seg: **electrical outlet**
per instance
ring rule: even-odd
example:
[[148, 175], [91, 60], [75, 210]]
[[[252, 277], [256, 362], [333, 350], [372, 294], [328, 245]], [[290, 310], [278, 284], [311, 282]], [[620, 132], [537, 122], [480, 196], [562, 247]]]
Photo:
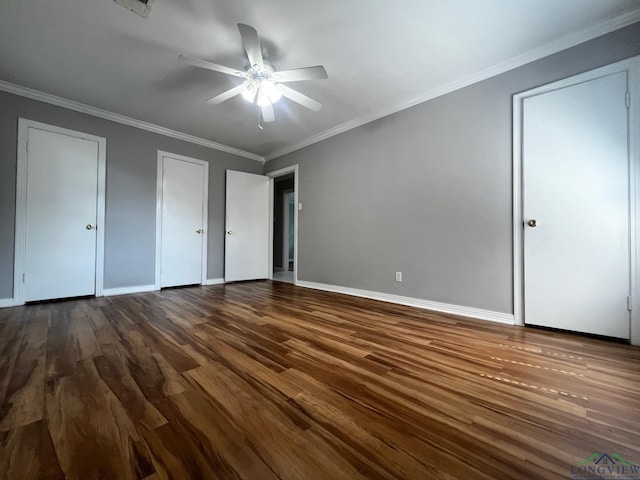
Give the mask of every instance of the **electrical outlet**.
[[395, 281], [398, 282], [402, 282], [402, 272], [395, 272]]

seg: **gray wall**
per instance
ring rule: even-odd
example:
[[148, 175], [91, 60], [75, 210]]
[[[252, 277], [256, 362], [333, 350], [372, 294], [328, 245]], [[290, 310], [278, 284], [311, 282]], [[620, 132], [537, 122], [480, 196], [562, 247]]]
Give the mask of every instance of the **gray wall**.
[[[632, 56], [640, 54], [640, 23], [355, 129], [267, 163], [266, 172], [299, 163], [299, 195], [304, 208], [299, 217], [299, 279], [377, 291], [502, 312], [512, 313], [511, 180], [511, 96], [515, 93]], [[0, 92], [0, 299], [12, 297], [17, 117], [21, 117], [107, 137], [107, 183], [106, 202], [105, 289], [154, 283], [156, 173], [157, 149], [208, 160], [210, 164], [208, 278], [223, 277], [224, 217], [224, 169], [262, 173], [263, 167], [257, 162], [6, 93]], [[394, 282], [394, 271], [403, 271], [403, 283]]]
[[209, 225], [208, 248], [208, 278], [223, 278], [224, 235], [225, 169], [231, 169], [262, 174], [263, 166], [259, 162], [83, 114], [0, 91], [0, 299], [13, 297], [13, 250], [14, 236], [17, 124], [20, 117], [105, 137], [107, 141], [106, 183], [105, 267], [104, 288], [128, 287], [154, 284], [157, 150], [161, 150], [209, 161]]
[[[640, 23], [626, 28], [371, 123], [267, 163], [266, 172], [294, 164], [299, 164], [299, 198], [304, 207], [299, 216], [299, 279], [393, 294], [506, 313], [513, 313], [512, 250], [512, 95], [556, 80], [640, 54]], [[403, 271], [403, 283], [394, 282], [394, 271]]]

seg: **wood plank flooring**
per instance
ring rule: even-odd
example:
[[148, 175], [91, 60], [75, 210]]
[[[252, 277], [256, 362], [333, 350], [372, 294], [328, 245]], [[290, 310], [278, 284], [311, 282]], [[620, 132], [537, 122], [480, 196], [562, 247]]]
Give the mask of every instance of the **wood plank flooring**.
[[571, 478], [571, 469], [595, 452], [619, 455], [628, 462], [640, 463], [640, 348], [595, 339], [441, 315], [418, 309], [306, 289], [279, 282], [250, 282], [113, 297], [48, 303], [0, 310], [0, 473], [3, 478], [24, 479], [206, 479], [470, 479]]

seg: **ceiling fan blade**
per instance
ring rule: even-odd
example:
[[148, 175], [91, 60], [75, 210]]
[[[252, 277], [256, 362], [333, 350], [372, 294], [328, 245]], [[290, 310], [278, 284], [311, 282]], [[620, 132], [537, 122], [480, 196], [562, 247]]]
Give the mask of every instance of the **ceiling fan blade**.
[[220, 72], [234, 76], [240, 77], [244, 77], [244, 73], [239, 71], [232, 68], [209, 62], [193, 57], [185, 55], [179, 55], [179, 60], [189, 65]]
[[206, 103], [213, 105], [219, 104], [235, 96], [240, 94], [242, 91], [243, 85], [238, 86], [233, 88], [220, 94], [209, 99]]
[[291, 82], [316, 79], [328, 79], [328, 74], [323, 66], [313, 66], [311, 67], [307, 67], [275, 72], [274, 77], [277, 82]]
[[273, 107], [270, 103], [261, 107], [262, 116], [263, 120], [267, 123], [274, 122], [275, 120], [275, 116], [274, 112]]
[[322, 104], [299, 92], [290, 88], [285, 85], [279, 85], [284, 96], [301, 105], [316, 112], [322, 108]]
[[261, 67], [264, 65], [261, 47], [257, 31], [253, 27], [239, 23], [238, 26], [239, 31], [242, 38], [243, 45], [250, 63], [251, 68], [256, 65]]

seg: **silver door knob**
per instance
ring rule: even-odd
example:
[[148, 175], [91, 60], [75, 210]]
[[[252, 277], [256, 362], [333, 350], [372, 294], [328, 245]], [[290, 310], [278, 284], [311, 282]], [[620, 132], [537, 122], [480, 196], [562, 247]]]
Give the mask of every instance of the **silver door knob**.
[[527, 223], [529, 227], [537, 227], [537, 221], [536, 219], [532, 219], [527, 222]]
[[233, 233], [231, 232], [233, 231], [229, 230], [228, 229], [227, 234], [231, 235]]
[[86, 227], [87, 230], [92, 230], [94, 228], [92, 224], [87, 224]]
[[202, 229], [198, 229], [197, 228], [196, 233], [200, 234], [204, 231]]

